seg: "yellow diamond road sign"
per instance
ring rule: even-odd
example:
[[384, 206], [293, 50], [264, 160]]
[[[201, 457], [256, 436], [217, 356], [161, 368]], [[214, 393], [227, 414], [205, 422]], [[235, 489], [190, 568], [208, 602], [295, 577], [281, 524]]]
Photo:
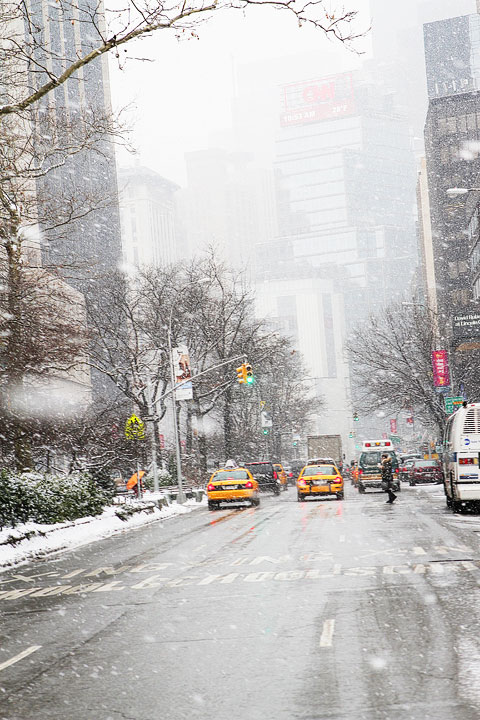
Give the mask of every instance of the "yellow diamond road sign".
[[134, 439], [136, 440], [145, 438], [145, 426], [141, 419], [137, 417], [134, 413], [127, 421], [125, 427], [125, 435], [127, 439]]

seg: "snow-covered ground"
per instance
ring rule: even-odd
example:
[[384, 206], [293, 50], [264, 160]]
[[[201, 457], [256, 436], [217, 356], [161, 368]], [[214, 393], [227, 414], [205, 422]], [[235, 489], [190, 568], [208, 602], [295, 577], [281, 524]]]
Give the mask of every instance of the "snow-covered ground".
[[[188, 513], [206, 506], [206, 498], [199, 502], [192, 499], [180, 505], [175, 502], [160, 509], [155, 503], [159, 497], [152, 493], [144, 493], [144, 500], [150, 507], [131, 516], [124, 520], [116, 516], [115, 511], [123, 505], [117, 505], [106, 508], [102, 515], [97, 517], [82, 518], [75, 521], [51, 525], [42, 525], [29, 523], [7, 528], [0, 531], [0, 572], [12, 566], [52, 553], [70, 549], [159, 520], [165, 520], [183, 513]], [[154, 501], [154, 508], [150, 501]]]

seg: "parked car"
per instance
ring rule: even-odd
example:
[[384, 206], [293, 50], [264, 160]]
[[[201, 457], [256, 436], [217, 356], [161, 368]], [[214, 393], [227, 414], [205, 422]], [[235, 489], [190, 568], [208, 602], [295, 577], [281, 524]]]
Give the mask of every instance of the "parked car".
[[400, 461], [399, 470], [399, 477], [401, 481], [408, 482], [409, 478], [409, 471], [416, 459], [417, 458], [411, 458], [404, 461]]
[[285, 464], [284, 462], [283, 467], [287, 477], [287, 483], [288, 485], [292, 484], [293, 472], [290, 464]]
[[287, 475], [284, 468], [282, 464], [278, 463], [274, 463], [273, 466], [274, 470], [277, 474], [277, 479], [279, 480], [282, 490], [285, 491], [288, 489], [288, 482]]
[[415, 460], [409, 470], [409, 485], [412, 486], [422, 483], [443, 483], [443, 471], [442, 466], [439, 460], [433, 459], [431, 460]]
[[[295, 459], [290, 462], [290, 465], [292, 473], [291, 480], [292, 480], [291, 485], [295, 485], [296, 481], [298, 478], [304, 466], [307, 464], [306, 461], [302, 460]], [[290, 482], [290, 477], [289, 480]]]
[[269, 491], [274, 493], [275, 495], [279, 495], [281, 491], [281, 485], [276, 470], [275, 470], [271, 461], [256, 461], [244, 463], [243, 467], [247, 468], [259, 485], [259, 490], [264, 492]]
[[246, 468], [229, 468], [216, 471], [212, 476], [207, 486], [208, 509], [213, 510], [218, 509], [221, 503], [243, 503], [247, 502], [254, 507], [260, 505], [259, 494], [259, 486], [257, 482]]

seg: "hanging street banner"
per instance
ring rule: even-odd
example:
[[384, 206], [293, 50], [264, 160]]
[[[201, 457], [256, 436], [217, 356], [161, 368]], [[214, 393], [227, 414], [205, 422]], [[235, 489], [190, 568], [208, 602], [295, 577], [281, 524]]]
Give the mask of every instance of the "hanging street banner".
[[450, 386], [450, 376], [447, 352], [446, 350], [436, 350], [432, 352], [432, 361], [434, 385], [437, 388], [445, 388]]
[[461, 397], [444, 397], [445, 405], [445, 411], [447, 414], [451, 414], [457, 410], [458, 408], [462, 406], [464, 400], [463, 396]]
[[390, 419], [390, 431], [391, 433], [396, 435], [397, 431], [397, 420], [395, 419]]
[[130, 440], [141, 440], [145, 439], [145, 426], [139, 417], [134, 414], [126, 421], [125, 430], [125, 437]]
[[175, 380], [175, 397], [177, 401], [184, 400], [193, 400], [193, 386], [191, 380], [190, 380], [192, 376], [190, 360], [188, 350], [186, 345], [180, 345], [172, 350], [172, 356]]

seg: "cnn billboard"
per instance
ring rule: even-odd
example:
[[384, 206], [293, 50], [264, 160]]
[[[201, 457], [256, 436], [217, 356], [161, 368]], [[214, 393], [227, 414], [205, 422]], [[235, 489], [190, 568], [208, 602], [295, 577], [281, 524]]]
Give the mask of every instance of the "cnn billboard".
[[348, 72], [316, 80], [312, 80], [289, 84], [282, 87], [282, 110], [280, 118], [280, 123], [282, 127], [310, 124], [355, 114], [356, 109], [352, 73]]

